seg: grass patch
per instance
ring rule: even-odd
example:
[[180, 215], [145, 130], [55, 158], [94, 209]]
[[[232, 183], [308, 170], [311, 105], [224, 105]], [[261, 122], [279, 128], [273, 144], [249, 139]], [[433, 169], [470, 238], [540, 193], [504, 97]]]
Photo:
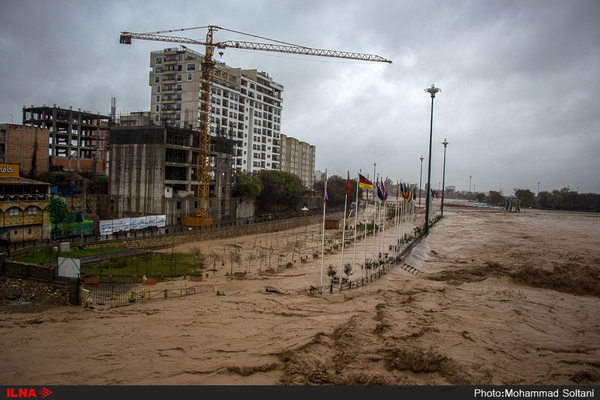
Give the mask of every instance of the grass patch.
[[114, 252], [122, 251], [128, 249], [125, 247], [107, 247], [86, 249], [82, 250], [76, 249], [62, 253], [53, 251], [53, 247], [49, 246], [45, 250], [29, 254], [15, 259], [15, 261], [37, 264], [41, 264], [50, 261], [56, 261], [59, 256], [74, 258], [80, 258], [84, 256]]
[[133, 258], [113, 258], [105, 262], [96, 265], [86, 266], [82, 268], [82, 275], [91, 276], [111, 277], [122, 276], [162, 276], [166, 277], [181, 276], [185, 274], [189, 274], [205, 267], [192, 254], [176, 253], [172, 254], [162, 253], [157, 254], [140, 256]]
[[[103, 278], [109, 278], [141, 276], [172, 277], [194, 273], [204, 269], [204, 258], [201, 254], [169, 253], [157, 253], [159, 254], [144, 255], [133, 257], [112, 257], [106, 261], [95, 264], [87, 264], [81, 267], [81, 276], [99, 276]], [[58, 256], [77, 258], [98, 254], [113, 253], [129, 249], [125, 247], [108, 247], [84, 249], [85, 250], [76, 249], [62, 253], [56, 252], [49, 245], [45, 250], [29, 254], [15, 259], [15, 261], [37, 264], [42, 264], [49, 261], [57, 261]]]

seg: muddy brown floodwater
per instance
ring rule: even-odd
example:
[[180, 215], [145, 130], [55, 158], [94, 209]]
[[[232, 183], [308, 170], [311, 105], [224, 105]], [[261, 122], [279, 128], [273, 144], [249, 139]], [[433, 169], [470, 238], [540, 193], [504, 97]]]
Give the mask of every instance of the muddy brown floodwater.
[[[596, 215], [532, 211], [513, 213], [449, 209], [406, 262], [423, 272], [418, 276], [398, 267], [364, 287], [331, 294], [309, 296], [308, 287], [320, 284], [321, 259], [299, 263], [272, 276], [258, 274], [267, 261], [248, 263], [246, 279], [230, 279], [228, 261], [201, 283], [214, 286], [215, 291], [179, 298], [114, 305], [96, 305], [92, 310], [77, 306], [56, 307], [37, 312], [3, 311], [0, 315], [0, 385], [384, 385], [597, 385], [600, 377], [600, 217]], [[319, 234], [318, 225], [284, 233], [193, 243], [173, 250], [178, 251], [220, 251], [231, 243], [247, 248], [264, 248], [292, 236], [304, 241], [310, 255]], [[191, 286], [193, 282], [180, 280], [157, 284], [157, 288]], [[326, 258], [324, 266], [341, 262], [339, 252]], [[354, 249], [346, 247], [344, 258], [353, 259]], [[267, 292], [264, 286], [274, 286], [280, 293]], [[356, 252], [365, 251], [360, 241]], [[214, 295], [218, 289], [226, 295]]]

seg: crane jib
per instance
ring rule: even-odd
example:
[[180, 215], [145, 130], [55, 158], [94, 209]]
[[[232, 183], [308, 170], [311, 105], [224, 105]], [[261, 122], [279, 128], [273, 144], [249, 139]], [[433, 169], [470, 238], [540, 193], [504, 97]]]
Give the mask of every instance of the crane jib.
[[[215, 47], [220, 49], [231, 48], [255, 50], [306, 55], [339, 58], [357, 60], [391, 63], [393, 62], [377, 55], [331, 50], [317, 49], [289, 44], [275, 44], [237, 41], [213, 42], [213, 32], [221, 28], [214, 26], [208, 26], [209, 31], [205, 42], [183, 37], [163, 35], [156, 33], [143, 33], [121, 32], [120, 43], [130, 45], [133, 39], [200, 45], [206, 46], [206, 53], [203, 63], [202, 92], [201, 113], [202, 117], [199, 153], [197, 160], [198, 192], [198, 208], [196, 220], [192, 221], [193, 217], [185, 217], [192, 226], [207, 226], [212, 225], [212, 220], [209, 216], [209, 186], [208, 188], [210, 169], [210, 120], [211, 72], [214, 67], [212, 60], [212, 54]], [[258, 38], [273, 41], [272, 39], [258, 37]], [[179, 29], [183, 31], [188, 29]]]

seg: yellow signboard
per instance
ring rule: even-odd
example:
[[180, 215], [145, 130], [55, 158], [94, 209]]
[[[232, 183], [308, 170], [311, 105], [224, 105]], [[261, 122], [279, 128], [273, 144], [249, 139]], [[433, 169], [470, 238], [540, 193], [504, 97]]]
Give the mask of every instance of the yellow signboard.
[[20, 165], [18, 164], [12, 164], [0, 163], [0, 177], [19, 177], [19, 169]]

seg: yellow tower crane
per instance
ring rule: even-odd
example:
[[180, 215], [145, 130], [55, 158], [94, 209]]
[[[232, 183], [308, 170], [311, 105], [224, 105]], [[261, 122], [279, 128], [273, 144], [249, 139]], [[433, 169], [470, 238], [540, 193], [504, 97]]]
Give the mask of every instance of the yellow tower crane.
[[[210, 26], [187, 28], [147, 33], [120, 32], [120, 44], [131, 44], [132, 39], [157, 41], [205, 46], [205, 54], [201, 64], [200, 119], [199, 152], [197, 162], [198, 192], [197, 190], [198, 206], [196, 217], [182, 217], [182, 225], [187, 226], [212, 226], [213, 220], [209, 215], [210, 153], [210, 129], [212, 86], [212, 74], [216, 63], [213, 59], [215, 48], [220, 49], [232, 48], [317, 56], [390, 63], [391, 61], [377, 55], [311, 48], [287, 43], [215, 26]], [[233, 41], [213, 42], [213, 35], [218, 29], [271, 41], [276, 43], [264, 43], [241, 41]], [[194, 29], [208, 29], [205, 42], [189, 38], [163, 34]]]

